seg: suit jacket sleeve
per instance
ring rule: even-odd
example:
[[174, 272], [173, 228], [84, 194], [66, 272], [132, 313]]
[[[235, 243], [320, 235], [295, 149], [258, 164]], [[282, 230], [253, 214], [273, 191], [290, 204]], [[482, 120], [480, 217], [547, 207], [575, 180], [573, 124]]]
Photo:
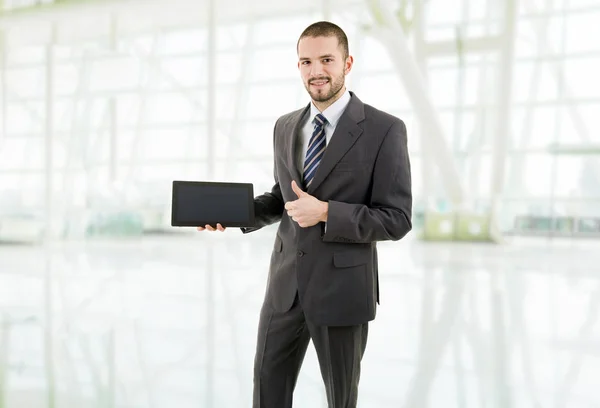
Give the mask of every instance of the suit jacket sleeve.
[[276, 136], [277, 122], [275, 125], [273, 138], [274, 154], [274, 175], [275, 183], [270, 192], [267, 192], [259, 196], [255, 197], [254, 201], [255, 219], [255, 225], [252, 227], [247, 227], [241, 228], [243, 233], [249, 233], [260, 229], [264, 227], [280, 221], [282, 217], [284, 209], [284, 202], [279, 184], [277, 173], [277, 155]]
[[411, 177], [405, 124], [401, 120], [397, 120], [390, 127], [380, 147], [373, 170], [372, 190], [369, 204], [354, 204], [335, 201], [329, 201], [327, 227], [323, 236], [323, 241], [328, 242], [368, 243], [376, 241], [393, 240], [398, 240], [405, 236], [412, 228], [411, 219], [412, 206]]

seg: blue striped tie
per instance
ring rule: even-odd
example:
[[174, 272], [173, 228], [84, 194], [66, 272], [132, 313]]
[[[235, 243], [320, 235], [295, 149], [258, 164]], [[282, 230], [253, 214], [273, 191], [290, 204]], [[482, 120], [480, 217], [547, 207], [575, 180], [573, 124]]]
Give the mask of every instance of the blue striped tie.
[[309, 187], [312, 181], [325, 150], [326, 146], [326, 140], [324, 128], [327, 121], [325, 117], [321, 114], [317, 114], [313, 121], [315, 125], [313, 133], [311, 137], [307, 151], [303, 169], [304, 185], [307, 189]]

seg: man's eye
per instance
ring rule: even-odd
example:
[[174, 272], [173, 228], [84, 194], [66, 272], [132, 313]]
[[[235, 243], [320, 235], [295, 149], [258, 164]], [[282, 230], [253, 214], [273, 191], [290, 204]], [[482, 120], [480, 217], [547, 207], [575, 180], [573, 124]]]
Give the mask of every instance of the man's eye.
[[332, 60], [328, 58], [323, 60], [325, 62], [331, 62]]
[[306, 65], [310, 63], [309, 61], [304, 61], [303, 60], [302, 65]]

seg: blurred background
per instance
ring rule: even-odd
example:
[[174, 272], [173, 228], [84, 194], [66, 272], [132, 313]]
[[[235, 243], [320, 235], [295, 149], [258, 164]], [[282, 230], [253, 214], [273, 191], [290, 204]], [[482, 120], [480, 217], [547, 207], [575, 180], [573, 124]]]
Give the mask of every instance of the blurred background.
[[[331, 20], [346, 30], [355, 64], [346, 84], [365, 102], [402, 118], [407, 125], [413, 180], [413, 231], [401, 241], [379, 243], [381, 302], [363, 362], [359, 408], [593, 408], [600, 406], [598, 383], [600, 376], [600, 79], [600, 0], [253, 0], [0, 0], [0, 408], [219, 408], [251, 406], [252, 373], [257, 323], [277, 224], [244, 237], [237, 229], [213, 234], [169, 226], [172, 180], [205, 180], [251, 182], [257, 195], [272, 187], [272, 128], [277, 118], [310, 102], [297, 70], [296, 40], [305, 27], [318, 20]], [[298, 407], [326, 407], [325, 395], [314, 351], [310, 345], [294, 398]]]

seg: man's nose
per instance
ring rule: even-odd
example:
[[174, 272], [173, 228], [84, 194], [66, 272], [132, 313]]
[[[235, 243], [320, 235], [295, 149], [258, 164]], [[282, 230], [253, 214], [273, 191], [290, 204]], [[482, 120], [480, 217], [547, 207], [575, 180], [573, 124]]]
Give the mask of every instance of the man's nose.
[[315, 77], [322, 76], [323, 72], [323, 66], [321, 63], [317, 62], [316, 62], [312, 64], [311, 65], [311, 72], [310, 70], [311, 77]]

